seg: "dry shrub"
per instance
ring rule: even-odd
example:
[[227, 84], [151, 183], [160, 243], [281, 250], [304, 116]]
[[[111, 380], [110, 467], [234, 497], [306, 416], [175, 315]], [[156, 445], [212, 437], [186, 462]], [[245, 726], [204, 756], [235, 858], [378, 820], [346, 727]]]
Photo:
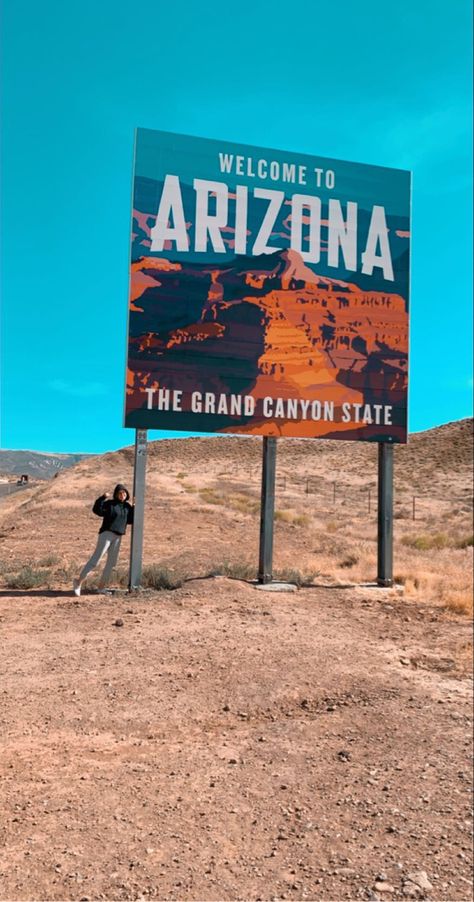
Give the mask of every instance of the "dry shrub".
[[474, 542], [474, 537], [472, 533], [471, 534], [458, 538], [455, 542], [455, 547], [459, 549], [464, 549], [473, 546]]
[[230, 562], [226, 561], [212, 567], [209, 573], [210, 576], [224, 576], [230, 578], [244, 580], [255, 580], [257, 577], [257, 570], [255, 564], [244, 561], [236, 562]]
[[[157, 563], [152, 563], [143, 566], [140, 584], [142, 588], [155, 589], [159, 591], [164, 590], [171, 590], [179, 588], [183, 585], [184, 580], [184, 576], [161, 564]], [[129, 570], [125, 568], [119, 568], [114, 575], [114, 580], [121, 588], [127, 588], [129, 583]]]
[[82, 565], [79, 565], [75, 562], [67, 562], [69, 563], [64, 563], [54, 571], [55, 580], [59, 583], [64, 582], [71, 582], [78, 574], [80, 570]]
[[423, 557], [417, 558], [416, 554], [412, 554], [410, 559], [398, 561], [398, 565], [402, 564], [401, 572], [397, 573], [396, 580], [404, 585], [405, 597], [441, 605], [451, 612], [472, 616], [473, 608], [473, 601], [471, 577], [471, 566], [468, 553], [450, 549], [445, 549], [437, 552], [435, 548], [431, 552], [433, 558], [431, 568], [427, 566], [427, 553], [423, 551]]
[[60, 563], [60, 557], [55, 554], [48, 554], [41, 558], [38, 562], [38, 567], [47, 567], [54, 566]]
[[277, 523], [279, 521], [288, 523], [293, 522], [293, 515], [290, 511], [286, 510], [282, 510], [276, 509], [274, 515], [274, 519]]
[[276, 570], [273, 575], [273, 580], [293, 584], [299, 587], [311, 585], [320, 572], [319, 570], [302, 571], [291, 568], [285, 568], [280, 570]]
[[357, 554], [350, 554], [339, 563], [339, 567], [344, 568], [350, 568], [354, 567], [359, 562], [359, 558]]
[[408, 547], [421, 551], [428, 551], [436, 548], [437, 550], [448, 547], [452, 544], [452, 540], [444, 533], [432, 533], [434, 534], [410, 535], [405, 535], [401, 540], [402, 544]]
[[152, 588], [158, 590], [170, 590], [180, 588], [184, 581], [182, 576], [167, 568], [159, 564], [150, 564], [143, 567], [141, 585], [144, 588]]
[[311, 518], [306, 514], [297, 514], [289, 510], [276, 510], [274, 516], [275, 521], [285, 522], [297, 526], [305, 526], [309, 524]]
[[49, 587], [51, 575], [51, 571], [43, 569], [36, 569], [30, 565], [25, 565], [17, 574], [8, 574], [6, 578], [5, 583], [7, 588], [25, 590], [37, 587]]
[[[225, 576], [229, 578], [238, 579], [248, 581], [255, 581], [258, 575], [256, 565], [243, 560], [239, 562], [225, 562], [217, 565], [212, 568], [209, 575], [214, 576]], [[284, 568], [275, 570], [272, 577], [274, 581], [279, 581], [294, 584], [298, 586], [311, 585], [319, 571], [312, 570], [308, 571], [302, 571], [292, 568]]]
[[304, 526], [308, 525], [311, 521], [311, 519], [309, 515], [305, 514], [300, 514], [302, 515], [295, 515], [293, 520], [293, 524], [297, 526]]
[[468, 640], [470, 641], [461, 644], [458, 648], [455, 656], [458, 669], [471, 676], [473, 663], [473, 640]]
[[260, 503], [259, 501], [244, 494], [234, 494], [229, 497], [229, 503], [232, 508], [242, 513], [250, 514], [254, 514], [260, 510]]
[[225, 497], [214, 489], [207, 487], [203, 487], [205, 488], [199, 489], [199, 494], [203, 501], [209, 504], [220, 505], [225, 505], [226, 501]]
[[473, 617], [473, 594], [471, 588], [466, 587], [465, 589], [444, 589], [441, 596], [441, 600], [444, 606], [447, 610], [457, 614], [462, 614]]

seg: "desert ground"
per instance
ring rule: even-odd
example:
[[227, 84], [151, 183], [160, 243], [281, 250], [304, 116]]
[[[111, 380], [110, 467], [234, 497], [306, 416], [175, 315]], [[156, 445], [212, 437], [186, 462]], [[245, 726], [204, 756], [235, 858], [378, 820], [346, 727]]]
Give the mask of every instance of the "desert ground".
[[47, 480], [0, 500], [0, 575], [2, 790], [0, 797], [0, 898], [4, 900], [219, 900], [472, 899], [472, 421], [466, 420], [413, 436], [407, 447], [395, 447], [395, 494], [394, 589], [376, 589], [376, 446], [287, 439], [278, 443], [274, 576], [294, 583], [293, 591], [275, 592], [257, 587], [261, 442], [257, 439], [218, 437], [153, 442], [148, 449], [143, 590], [127, 593], [128, 537], [123, 543], [113, 596], [96, 593], [94, 578], [76, 599], [71, 581], [92, 551], [100, 522], [90, 511], [95, 498], [118, 482], [133, 483], [133, 449], [87, 459]]

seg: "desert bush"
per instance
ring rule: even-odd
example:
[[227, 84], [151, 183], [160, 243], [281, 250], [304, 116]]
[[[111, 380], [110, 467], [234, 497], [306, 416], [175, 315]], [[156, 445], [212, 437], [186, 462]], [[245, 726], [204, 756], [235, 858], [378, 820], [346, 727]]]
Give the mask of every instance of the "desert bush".
[[448, 536], [444, 533], [435, 533], [431, 534], [409, 535], [402, 536], [401, 543], [406, 546], [420, 551], [439, 550], [443, 548], [449, 547], [452, 543]]
[[187, 474], [183, 472], [180, 472], [176, 474], [176, 478], [181, 480], [185, 478]]
[[60, 563], [60, 557], [55, 554], [49, 554], [41, 558], [37, 563], [39, 567], [45, 567], [54, 566]]
[[305, 514], [298, 515], [293, 512], [289, 510], [280, 510], [276, 509], [274, 516], [274, 520], [288, 523], [293, 525], [300, 526], [308, 525], [310, 521], [309, 515]]
[[450, 536], [445, 533], [440, 532], [436, 532], [431, 534], [409, 535], [402, 536], [401, 543], [410, 548], [421, 551], [439, 550], [445, 548], [453, 548], [464, 549], [473, 546], [473, 534], [461, 536]]
[[4, 575], [12, 571], [13, 568], [11, 562], [1, 559], [0, 562], [0, 575]]
[[311, 519], [309, 515], [305, 514], [300, 514], [302, 515], [295, 515], [293, 520], [293, 524], [297, 526], [305, 526], [309, 524]]
[[[160, 564], [153, 563], [143, 566], [140, 584], [142, 588], [161, 590], [170, 590], [180, 588], [184, 581], [183, 576], [176, 573], [172, 570]], [[120, 567], [114, 572], [114, 581], [122, 588], [127, 588], [129, 584], [129, 569]]]
[[216, 490], [209, 487], [205, 487], [199, 490], [199, 495], [201, 496], [202, 500], [209, 504], [222, 505], [226, 503], [224, 496], [216, 491]]
[[474, 542], [474, 537], [472, 533], [463, 537], [458, 538], [455, 542], [455, 547], [461, 549], [467, 548], [473, 546]]
[[230, 578], [244, 580], [255, 580], [257, 577], [257, 569], [255, 565], [244, 561], [238, 562], [223, 562], [212, 567], [209, 575], [214, 576], [224, 576]]
[[6, 588], [26, 590], [40, 586], [48, 586], [51, 575], [50, 570], [38, 570], [29, 565], [25, 565], [17, 574], [11, 573], [6, 575]]
[[171, 570], [159, 564], [150, 564], [143, 567], [141, 583], [143, 588], [151, 588], [159, 590], [165, 590], [176, 589], [182, 586], [183, 582], [183, 578]]
[[[230, 578], [248, 581], [255, 581], [258, 575], [256, 565], [245, 561], [238, 562], [224, 562], [213, 567], [209, 575], [216, 576], [225, 576]], [[293, 568], [284, 568], [273, 571], [273, 580], [278, 581], [292, 583], [298, 586], [310, 585], [319, 573], [319, 571], [308, 571], [304, 572]]]
[[474, 605], [472, 589], [466, 586], [461, 588], [455, 588], [447, 587], [442, 590], [441, 595], [441, 600], [445, 608], [449, 611], [459, 614], [463, 614], [472, 617]]
[[55, 570], [55, 578], [59, 581], [65, 581], [69, 582], [76, 577], [81, 568], [82, 567], [74, 562], [67, 564], [63, 565]]
[[297, 585], [299, 587], [311, 585], [315, 578], [319, 575], [319, 571], [302, 571], [291, 568], [285, 568], [280, 570], [276, 570], [273, 575], [273, 580], [278, 581], [285, 582]]
[[232, 508], [242, 513], [253, 514], [260, 510], [260, 503], [259, 501], [244, 494], [237, 494], [230, 496], [229, 501]]
[[356, 565], [359, 561], [359, 556], [355, 554], [351, 553], [346, 556], [338, 565], [342, 568], [350, 568]]
[[127, 588], [129, 581], [129, 568], [121, 567], [115, 570], [113, 576], [114, 581], [122, 588]]

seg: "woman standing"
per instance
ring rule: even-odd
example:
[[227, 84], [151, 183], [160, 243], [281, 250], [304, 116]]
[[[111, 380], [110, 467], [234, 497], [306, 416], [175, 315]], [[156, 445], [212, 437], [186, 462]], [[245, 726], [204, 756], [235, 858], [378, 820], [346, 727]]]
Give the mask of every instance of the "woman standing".
[[82, 584], [86, 577], [100, 562], [105, 554], [107, 554], [106, 564], [99, 583], [99, 590], [105, 590], [109, 582], [113, 570], [117, 563], [122, 537], [125, 533], [127, 525], [133, 523], [134, 506], [128, 503], [129, 493], [124, 485], [118, 484], [114, 490], [111, 500], [106, 492], [95, 501], [92, 509], [95, 514], [103, 519], [94, 553], [83, 568], [78, 578], [73, 583], [74, 594], [80, 597]]

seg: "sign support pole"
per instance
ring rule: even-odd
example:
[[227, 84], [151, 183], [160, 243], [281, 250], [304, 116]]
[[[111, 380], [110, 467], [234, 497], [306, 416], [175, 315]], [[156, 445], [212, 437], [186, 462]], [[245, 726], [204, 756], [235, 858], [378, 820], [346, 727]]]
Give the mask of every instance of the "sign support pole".
[[377, 584], [381, 587], [393, 587], [393, 445], [382, 441], [378, 446], [378, 545]]
[[260, 538], [258, 582], [262, 584], [266, 584], [272, 581], [273, 555], [273, 537], [275, 493], [276, 453], [276, 438], [263, 436], [262, 478], [260, 524]]
[[130, 569], [129, 574], [129, 590], [139, 589], [140, 585], [142, 572], [142, 558], [144, 526], [145, 479], [147, 455], [147, 429], [137, 429], [135, 436], [135, 448], [133, 493], [135, 501], [134, 520], [131, 532]]

